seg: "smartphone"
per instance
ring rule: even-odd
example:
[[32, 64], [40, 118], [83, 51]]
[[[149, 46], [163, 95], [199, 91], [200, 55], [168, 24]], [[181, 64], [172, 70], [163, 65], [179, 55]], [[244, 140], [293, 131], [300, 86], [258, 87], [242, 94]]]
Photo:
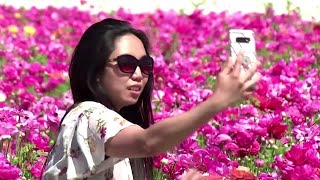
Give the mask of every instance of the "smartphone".
[[249, 68], [253, 66], [253, 64], [257, 62], [256, 50], [254, 34], [255, 33], [251, 30], [243, 29], [230, 29], [229, 32], [229, 36], [230, 54], [234, 62], [235, 62], [237, 55], [242, 49], [244, 57], [243, 60], [242, 69], [246, 70], [251, 69]]

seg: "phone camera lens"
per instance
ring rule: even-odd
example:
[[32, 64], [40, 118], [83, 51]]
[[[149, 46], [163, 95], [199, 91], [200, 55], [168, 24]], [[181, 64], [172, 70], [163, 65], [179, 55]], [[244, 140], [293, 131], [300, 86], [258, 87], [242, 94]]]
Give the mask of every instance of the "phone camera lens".
[[237, 37], [236, 40], [236, 42], [241, 43], [249, 43], [250, 42], [250, 38], [244, 37]]

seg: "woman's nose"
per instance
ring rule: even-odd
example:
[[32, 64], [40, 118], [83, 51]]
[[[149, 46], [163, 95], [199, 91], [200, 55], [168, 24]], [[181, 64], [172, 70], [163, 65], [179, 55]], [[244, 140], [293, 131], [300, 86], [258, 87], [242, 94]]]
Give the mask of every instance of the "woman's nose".
[[143, 79], [143, 75], [141, 70], [139, 66], [137, 66], [137, 67], [132, 75], [132, 79], [136, 81], [141, 81]]

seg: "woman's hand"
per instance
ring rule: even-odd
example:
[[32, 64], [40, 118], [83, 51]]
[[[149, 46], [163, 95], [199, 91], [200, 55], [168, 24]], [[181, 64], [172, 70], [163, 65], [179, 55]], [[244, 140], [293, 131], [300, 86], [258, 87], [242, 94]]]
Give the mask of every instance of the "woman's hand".
[[213, 93], [212, 99], [217, 98], [223, 98], [224, 106], [228, 106], [232, 104], [242, 98], [248, 96], [252, 94], [252, 89], [259, 80], [260, 78], [260, 74], [256, 72], [258, 64], [254, 64], [251, 68], [245, 71], [242, 71], [241, 68], [243, 60], [243, 54], [240, 52], [237, 57], [235, 64], [234, 64], [230, 56], [228, 60], [226, 65], [218, 75], [217, 78], [217, 83]]

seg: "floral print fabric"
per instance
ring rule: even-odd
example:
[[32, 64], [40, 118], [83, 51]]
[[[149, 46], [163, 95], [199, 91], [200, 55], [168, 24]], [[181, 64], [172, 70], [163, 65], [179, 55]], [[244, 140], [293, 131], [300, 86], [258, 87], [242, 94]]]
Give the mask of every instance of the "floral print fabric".
[[133, 180], [131, 167], [128, 158], [119, 158], [111, 157], [105, 158], [105, 142], [110, 138], [114, 136], [123, 129], [129, 126], [134, 125], [120, 116], [120, 115], [101, 104], [96, 102], [87, 101], [81, 103], [67, 114], [63, 120], [60, 132], [58, 136], [54, 147], [48, 157], [43, 176], [43, 179], [47, 180], [56, 179], [92, 179], [99, 180], [106, 179], [123, 180]]

